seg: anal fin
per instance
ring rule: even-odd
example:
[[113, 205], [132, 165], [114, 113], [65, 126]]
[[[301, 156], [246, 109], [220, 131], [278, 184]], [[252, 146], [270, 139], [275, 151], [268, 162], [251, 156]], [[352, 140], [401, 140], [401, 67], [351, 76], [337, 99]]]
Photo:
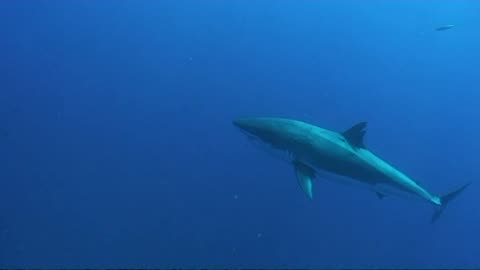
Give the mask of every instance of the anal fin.
[[297, 180], [300, 186], [303, 191], [307, 196], [309, 199], [313, 199], [313, 178], [315, 178], [315, 170], [310, 167], [307, 165], [296, 160], [295, 160], [291, 163], [293, 163]]

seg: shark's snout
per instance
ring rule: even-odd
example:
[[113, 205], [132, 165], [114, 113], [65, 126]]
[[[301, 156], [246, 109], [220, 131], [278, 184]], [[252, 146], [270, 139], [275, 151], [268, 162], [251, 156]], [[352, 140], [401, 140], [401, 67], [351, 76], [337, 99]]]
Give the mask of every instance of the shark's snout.
[[252, 135], [256, 137], [261, 137], [264, 132], [264, 128], [261, 122], [254, 118], [238, 118], [232, 121], [233, 125], [237, 127], [243, 132], [249, 135]]
[[238, 119], [234, 119], [232, 122], [233, 125], [241, 129], [245, 129], [248, 128], [248, 121], [245, 120], [247, 119], [239, 118]]
[[253, 134], [257, 135], [262, 132], [263, 128], [264, 128], [261, 122], [254, 118], [238, 118], [232, 121], [233, 125], [239, 128], [243, 131]]

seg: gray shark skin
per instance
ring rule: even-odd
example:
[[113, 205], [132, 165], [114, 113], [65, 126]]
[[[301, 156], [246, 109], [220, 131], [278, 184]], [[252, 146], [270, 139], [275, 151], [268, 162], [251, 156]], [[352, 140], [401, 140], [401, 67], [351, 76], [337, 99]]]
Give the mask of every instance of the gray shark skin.
[[[460, 194], [470, 183], [466, 184], [458, 189], [443, 196], [436, 196], [425, 189], [405, 174], [401, 172], [377, 156], [365, 147], [363, 140], [367, 123], [362, 122], [341, 133], [321, 128], [311, 124], [293, 119], [269, 117], [257, 117], [255, 118], [241, 118], [233, 120], [233, 124], [249, 135], [258, 139], [276, 149], [286, 151], [292, 158], [292, 162], [299, 185], [309, 199], [313, 199], [313, 181], [317, 171], [326, 171], [333, 174], [342, 176], [369, 185], [375, 190], [376, 186], [386, 185], [414, 195], [436, 206], [435, 212], [431, 220], [432, 223], [436, 221], [449, 202]], [[381, 199], [386, 195], [377, 190], [376, 195]]]

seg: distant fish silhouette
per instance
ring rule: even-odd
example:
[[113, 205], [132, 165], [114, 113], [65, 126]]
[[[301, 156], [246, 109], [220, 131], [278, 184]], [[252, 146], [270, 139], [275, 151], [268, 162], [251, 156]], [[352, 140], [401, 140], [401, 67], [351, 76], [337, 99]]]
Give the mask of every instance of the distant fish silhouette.
[[448, 30], [454, 27], [456, 25], [452, 25], [451, 24], [447, 25], [441, 26], [435, 29], [437, 31], [443, 31]]

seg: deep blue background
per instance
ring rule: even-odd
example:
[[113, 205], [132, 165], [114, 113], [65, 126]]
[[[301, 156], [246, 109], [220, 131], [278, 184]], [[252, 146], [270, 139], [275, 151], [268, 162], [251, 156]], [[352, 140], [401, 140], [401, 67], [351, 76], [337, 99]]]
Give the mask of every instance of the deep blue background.
[[[0, 9], [0, 267], [427, 267], [480, 267], [478, 252], [480, 217], [478, 195], [480, 135], [479, 120], [480, 5], [478, 1], [299, 1], [190, 0], [134, 1], [30, 1], [5, 1]], [[238, 116], [286, 116], [309, 121], [326, 128], [340, 131], [359, 121], [368, 120], [367, 147], [439, 195], [471, 180], [475, 184], [449, 207], [438, 224], [428, 224], [433, 207], [420, 201], [393, 197], [379, 201], [372, 192], [321, 180], [315, 182], [315, 199], [308, 202], [297, 185], [292, 168], [253, 147], [230, 123]], [[458, 27], [439, 33], [432, 29], [447, 23]]]

